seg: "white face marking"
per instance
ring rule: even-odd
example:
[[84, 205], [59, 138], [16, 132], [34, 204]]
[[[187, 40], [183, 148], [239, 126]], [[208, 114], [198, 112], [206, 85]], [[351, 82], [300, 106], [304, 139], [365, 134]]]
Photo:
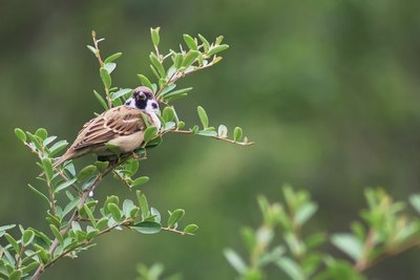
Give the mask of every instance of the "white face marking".
[[153, 99], [149, 99], [148, 101], [147, 99], [147, 104], [145, 110], [147, 113], [152, 114], [152, 113], [160, 115], [160, 110], [159, 105], [157, 101]]
[[145, 107], [145, 112], [149, 114], [152, 119], [153, 125], [159, 130], [161, 127], [161, 122], [158, 116], [160, 116], [160, 110], [159, 105], [157, 101], [153, 99], [149, 99], [147, 102], [146, 109]]
[[125, 103], [125, 105], [132, 108], [136, 108], [135, 103], [135, 101], [133, 97], [132, 97], [128, 99], [127, 99]]

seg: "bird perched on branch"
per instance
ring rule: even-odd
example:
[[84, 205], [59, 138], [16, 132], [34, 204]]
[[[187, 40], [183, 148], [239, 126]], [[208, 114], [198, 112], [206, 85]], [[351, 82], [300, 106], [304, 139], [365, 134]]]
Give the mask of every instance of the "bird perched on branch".
[[147, 127], [146, 121], [158, 129], [162, 126], [158, 116], [160, 113], [159, 104], [152, 92], [148, 87], [140, 86], [133, 90], [133, 96], [127, 100], [125, 104], [108, 110], [84, 124], [73, 143], [69, 148], [53, 165], [57, 166], [68, 160], [80, 157], [89, 153], [95, 153], [101, 156], [115, 155], [116, 151], [122, 154], [132, 152], [143, 145], [144, 133]]

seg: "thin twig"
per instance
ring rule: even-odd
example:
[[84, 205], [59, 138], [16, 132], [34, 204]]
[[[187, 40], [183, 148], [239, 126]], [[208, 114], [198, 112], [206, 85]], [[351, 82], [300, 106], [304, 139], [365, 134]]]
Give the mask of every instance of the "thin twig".
[[369, 261], [367, 260], [361, 265], [357, 263], [353, 266], [358, 272], [362, 272], [372, 267], [389, 257], [394, 256], [413, 248], [416, 247], [420, 246], [420, 238], [415, 238], [413, 239], [408, 241], [404, 244], [401, 244], [395, 247], [388, 247], [388, 248], [384, 250], [384, 252], [372, 260]]
[[[100, 53], [99, 44], [100, 40], [97, 40], [96, 37], [96, 32], [94, 31], [92, 31], [92, 38], [95, 50], [95, 57], [97, 58], [100, 68], [104, 67], [104, 62], [102, 58]], [[111, 108], [113, 107], [112, 100], [110, 96], [110, 93], [108, 88], [104, 85], [105, 94], [106, 100], [107, 98], [108, 107]]]
[[182, 71], [176, 71], [159, 89], [156, 93], [156, 94], [158, 101], [161, 101], [160, 93], [168, 86], [169, 86], [173, 84], [179, 79], [191, 74], [197, 71], [205, 69], [214, 65], [218, 62], [215, 58], [211, 62], [205, 65], [198, 66], [191, 68], [187, 68], [186, 70]]
[[161, 230], [164, 231], [175, 233], [181, 235], [187, 235], [194, 236], [194, 234], [182, 231], [180, 231], [176, 229], [168, 227], [161, 227]]
[[[251, 141], [247, 142], [242, 142], [231, 139], [218, 136], [206, 136], [204, 137], [209, 137], [214, 139], [226, 142], [231, 144], [235, 144], [243, 146], [249, 146], [255, 144], [255, 143]], [[201, 135], [197, 133], [195, 133], [191, 130], [190, 130], [171, 129], [163, 132], [162, 134], [164, 134], [168, 132], [181, 134], [192, 135]]]
[[369, 263], [369, 255], [374, 245], [374, 235], [375, 233], [373, 229], [370, 229], [367, 235], [367, 237], [363, 246], [362, 253], [362, 255], [359, 260], [355, 263], [354, 268], [358, 271], [364, 271]]

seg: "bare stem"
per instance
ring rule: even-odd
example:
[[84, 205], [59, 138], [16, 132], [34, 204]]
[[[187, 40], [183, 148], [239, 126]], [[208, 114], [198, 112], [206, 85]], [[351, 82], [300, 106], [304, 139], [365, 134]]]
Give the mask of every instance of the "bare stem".
[[161, 230], [164, 231], [175, 233], [181, 235], [187, 235], [194, 236], [194, 234], [182, 231], [180, 231], [176, 229], [168, 227], [162, 227]]
[[[245, 142], [240, 141], [236, 141], [232, 139], [227, 138], [218, 136], [206, 136], [218, 140], [223, 141], [231, 144], [235, 144], [243, 146], [249, 146], [254, 144], [254, 142], [250, 141], [243, 141]], [[201, 134], [196, 134], [191, 130], [172, 129], [162, 132], [164, 134], [168, 132], [180, 134], [193, 135], [199, 135]]]
[[[101, 56], [99, 46], [99, 42], [102, 40], [98, 40], [96, 37], [96, 32], [94, 31], [92, 31], [92, 38], [95, 50], [95, 57], [97, 58], [100, 68], [104, 67], [104, 62]], [[112, 108], [113, 104], [112, 103], [112, 98], [111, 100], [109, 89], [104, 85], [105, 96], [107, 100], [108, 106], [110, 108]]]
[[[366, 259], [362, 258], [364, 260], [356, 262], [354, 268], [359, 272], [363, 272], [368, 269], [374, 266], [385, 259], [389, 257], [394, 256], [411, 249], [415, 247], [420, 247], [420, 237], [416, 237], [402, 244], [398, 244], [398, 246], [391, 246], [385, 249], [383, 253], [371, 260]], [[373, 242], [369, 236], [371, 231], [369, 231], [368, 236], [365, 243], [365, 248], [368, 248], [370, 251], [373, 247]]]

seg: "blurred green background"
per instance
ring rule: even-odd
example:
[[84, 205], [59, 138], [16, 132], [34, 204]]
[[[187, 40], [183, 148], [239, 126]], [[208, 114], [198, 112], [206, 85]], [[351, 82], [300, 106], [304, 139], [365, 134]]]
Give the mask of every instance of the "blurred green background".
[[[186, 222], [196, 222], [202, 227], [196, 237], [187, 238], [165, 233], [154, 236], [144, 236], [129, 232], [116, 232], [99, 240], [99, 245], [74, 260], [65, 260], [45, 274], [45, 279], [135, 279], [135, 263], [163, 262], [170, 272], [181, 271], [186, 279], [233, 279], [234, 273], [221, 254], [225, 246], [240, 247], [238, 232], [242, 224], [257, 225], [260, 218], [255, 199], [257, 194], [266, 194], [271, 201], [279, 200], [281, 184], [286, 183], [308, 188], [321, 208], [311, 226], [336, 231], [345, 231], [364, 205], [363, 187], [381, 185], [400, 200], [419, 190], [420, 178], [420, 30], [420, 1], [362, 0], [333, 0], [303, 1], [281, 0], [146, 1], [134, 0], [108, 1], [42, 1], [4, 0], [0, 2], [0, 141], [3, 152], [0, 167], [1, 188], [0, 203], [0, 224], [15, 223], [45, 228], [42, 202], [25, 187], [38, 172], [32, 155], [15, 139], [12, 128], [21, 127], [29, 131], [44, 126], [52, 134], [72, 140], [83, 122], [100, 110], [91, 89], [102, 89], [95, 59], [85, 46], [90, 40], [90, 29], [107, 38], [102, 47], [105, 53], [124, 52], [114, 75], [114, 83], [122, 87], [136, 87], [136, 73], [150, 73], [147, 60], [151, 47], [149, 32], [150, 26], [161, 26], [162, 48], [176, 47], [184, 33], [201, 33], [212, 39], [222, 33], [231, 47], [221, 64], [183, 80], [180, 85], [195, 87], [189, 98], [176, 102], [179, 111], [190, 125], [196, 119], [195, 106], [204, 105], [214, 125], [222, 121], [230, 126], [240, 125], [257, 144], [250, 148], [238, 147], [204, 138], [170, 135], [160, 147], [150, 152], [150, 159], [143, 163], [142, 173], [153, 178], [144, 188], [152, 204], [161, 210], [181, 207], [187, 210]], [[397, 258], [390, 259], [368, 273], [373, 279], [420, 279], [419, 252], [410, 251]], [[98, 198], [110, 193], [133, 196], [117, 182], [109, 180], [96, 191]]]

